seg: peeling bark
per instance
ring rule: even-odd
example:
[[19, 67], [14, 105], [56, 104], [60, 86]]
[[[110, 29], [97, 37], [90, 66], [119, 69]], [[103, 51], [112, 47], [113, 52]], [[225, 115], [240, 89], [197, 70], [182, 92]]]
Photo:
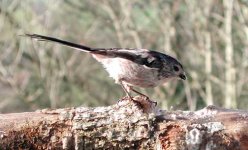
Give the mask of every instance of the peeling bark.
[[128, 101], [123, 101], [115, 105], [107, 107], [86, 108], [82, 107], [51, 110], [47, 109], [34, 112], [6, 114], [0, 114], [0, 149], [169, 149], [178, 150], [189, 149], [247, 149], [248, 145], [248, 111], [223, 109], [212, 106], [207, 107], [201, 110], [195, 112], [183, 111], [170, 111], [160, 110], [154, 107], [145, 110], [146, 112], [136, 104]]

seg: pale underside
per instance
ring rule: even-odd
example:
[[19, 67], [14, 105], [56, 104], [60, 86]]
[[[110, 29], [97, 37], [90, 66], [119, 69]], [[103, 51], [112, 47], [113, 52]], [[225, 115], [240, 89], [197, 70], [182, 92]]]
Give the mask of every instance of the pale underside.
[[104, 67], [107, 71], [108, 72], [110, 77], [112, 77], [118, 85], [121, 81], [124, 85], [146, 88], [153, 87], [157, 86], [162, 83], [166, 82], [169, 79], [165, 79], [159, 80], [158, 75], [158, 69], [156, 68], [150, 68], [144, 65], [141, 65], [133, 62], [126, 59], [120, 58], [117, 57], [113, 58], [106, 57], [102, 55], [93, 54], [93, 57], [97, 60], [102, 63]]

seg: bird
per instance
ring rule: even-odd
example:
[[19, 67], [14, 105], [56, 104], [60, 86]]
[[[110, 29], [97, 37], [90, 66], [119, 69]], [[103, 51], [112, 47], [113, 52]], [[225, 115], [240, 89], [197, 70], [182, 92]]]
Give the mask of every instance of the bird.
[[68, 47], [89, 53], [99, 62], [100, 62], [109, 74], [109, 76], [114, 79], [116, 84], [120, 84], [128, 98], [132, 99], [131, 92], [133, 92], [144, 97], [149, 98], [148, 96], [134, 89], [134, 87], [147, 88], [152, 88], [160, 85], [172, 79], [179, 79], [186, 80], [186, 74], [182, 65], [178, 60], [173, 57], [163, 53], [156, 51], [146, 49], [138, 48], [94, 48], [79, 44], [78, 44], [49, 36], [47, 36], [36, 34], [25, 34], [24, 36], [41, 41], [46, 41], [58, 43]]

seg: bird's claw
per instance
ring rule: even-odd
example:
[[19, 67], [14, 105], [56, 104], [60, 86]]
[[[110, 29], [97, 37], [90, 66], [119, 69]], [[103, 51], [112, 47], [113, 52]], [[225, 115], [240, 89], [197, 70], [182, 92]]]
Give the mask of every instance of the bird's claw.
[[144, 96], [144, 99], [150, 103], [154, 104], [154, 106], [157, 106], [157, 102], [155, 101], [150, 100], [150, 98], [149, 97], [145, 95], [141, 95], [143, 98]]

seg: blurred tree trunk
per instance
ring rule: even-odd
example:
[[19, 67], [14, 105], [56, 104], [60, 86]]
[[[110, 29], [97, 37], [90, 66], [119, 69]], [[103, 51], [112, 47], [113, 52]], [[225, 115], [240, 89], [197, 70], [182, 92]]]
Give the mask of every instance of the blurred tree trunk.
[[226, 68], [225, 76], [226, 80], [225, 100], [225, 107], [230, 108], [235, 108], [237, 107], [236, 100], [236, 86], [235, 81], [236, 79], [235, 74], [234, 61], [233, 52], [232, 33], [232, 24], [233, 6], [233, 0], [225, 0], [224, 2], [223, 0], [224, 6], [224, 17], [225, 17], [224, 21], [225, 43], [226, 47], [225, 50]]
[[205, 84], [206, 88], [206, 104], [209, 105], [213, 105], [212, 87], [211, 81], [210, 79], [212, 71], [212, 58], [211, 60], [212, 56], [211, 45], [211, 41], [210, 34], [207, 32], [204, 37], [205, 37], [205, 44], [206, 42], [205, 51], [205, 63], [206, 73], [207, 79]]
[[248, 112], [244, 111], [222, 109], [211, 106], [195, 112], [171, 111], [166, 111], [155, 109], [153, 105], [142, 110], [136, 105], [127, 101], [123, 101], [115, 105], [107, 107], [87, 108], [83, 107], [51, 110], [44, 110], [33, 112], [6, 114], [0, 115], [0, 149], [168, 149], [178, 150], [187, 149], [245, 149], [248, 145], [247, 139], [248, 135]]

